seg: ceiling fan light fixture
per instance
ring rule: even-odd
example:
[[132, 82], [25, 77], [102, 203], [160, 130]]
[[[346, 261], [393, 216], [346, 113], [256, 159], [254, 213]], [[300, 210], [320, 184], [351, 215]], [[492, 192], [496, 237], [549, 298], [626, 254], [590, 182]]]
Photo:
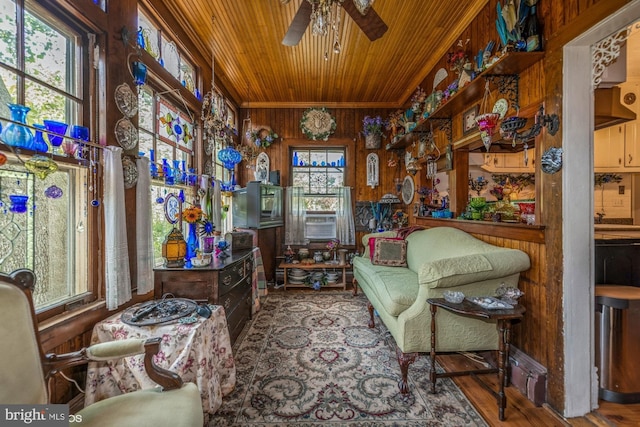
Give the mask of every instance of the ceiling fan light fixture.
[[361, 15], [366, 15], [373, 4], [375, 0], [353, 0], [354, 5]]

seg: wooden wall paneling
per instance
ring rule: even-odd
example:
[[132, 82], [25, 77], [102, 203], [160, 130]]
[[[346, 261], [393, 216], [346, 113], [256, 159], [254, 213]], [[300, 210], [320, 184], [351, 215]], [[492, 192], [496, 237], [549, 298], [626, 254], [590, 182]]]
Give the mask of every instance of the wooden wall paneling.
[[[547, 334], [546, 339], [547, 366], [549, 373], [548, 401], [555, 408], [564, 408], [564, 357], [557, 357], [564, 347], [563, 320], [563, 264], [562, 257], [555, 255], [563, 253], [562, 235], [563, 231], [562, 224], [562, 173], [554, 174], [541, 174], [541, 194], [545, 213], [542, 219], [546, 227], [546, 245], [550, 254], [557, 254], [546, 259], [544, 267], [548, 275], [548, 279], [545, 284], [547, 291], [544, 300], [548, 309], [545, 328]], [[556, 78], [545, 80], [545, 114], [557, 113], [562, 124], [562, 90], [558, 80], [562, 80], [562, 51], [558, 50], [548, 53], [544, 60], [545, 73]], [[562, 146], [562, 127], [557, 134], [553, 136], [545, 131], [540, 139], [540, 153], [552, 146]]]

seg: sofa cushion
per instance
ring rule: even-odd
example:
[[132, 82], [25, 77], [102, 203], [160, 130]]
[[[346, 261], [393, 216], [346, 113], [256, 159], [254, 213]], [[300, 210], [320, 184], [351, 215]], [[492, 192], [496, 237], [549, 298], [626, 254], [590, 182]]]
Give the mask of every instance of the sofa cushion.
[[420, 276], [423, 281], [432, 282], [436, 282], [434, 287], [445, 287], [447, 282], [441, 279], [449, 278], [453, 276], [469, 275], [492, 270], [492, 265], [483, 254], [472, 254], [461, 256], [437, 260], [424, 264], [420, 270]]
[[369, 249], [369, 239], [373, 237], [388, 237], [393, 238], [397, 237], [397, 231], [385, 231], [383, 232], [369, 233], [364, 235], [361, 241], [364, 248], [363, 256], [371, 259], [371, 253]]
[[373, 239], [373, 249], [371, 259], [372, 264], [377, 265], [382, 265], [400, 267], [406, 267], [407, 243], [404, 239], [394, 238], [371, 238], [370, 243]]
[[358, 281], [365, 294], [371, 292], [375, 293], [376, 299], [382, 303], [384, 311], [393, 316], [397, 316], [414, 304], [418, 295], [419, 288], [417, 274], [409, 269], [377, 265], [373, 265], [367, 257], [356, 257], [354, 260], [354, 269], [358, 269], [358, 275], [363, 279]]

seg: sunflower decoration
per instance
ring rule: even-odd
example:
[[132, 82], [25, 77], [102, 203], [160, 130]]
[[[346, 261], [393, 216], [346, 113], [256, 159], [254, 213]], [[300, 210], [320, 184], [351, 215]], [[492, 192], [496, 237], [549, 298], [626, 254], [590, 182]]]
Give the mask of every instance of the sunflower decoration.
[[202, 221], [204, 216], [203, 210], [198, 206], [195, 206], [184, 209], [182, 213], [182, 219], [189, 223], [198, 223]]

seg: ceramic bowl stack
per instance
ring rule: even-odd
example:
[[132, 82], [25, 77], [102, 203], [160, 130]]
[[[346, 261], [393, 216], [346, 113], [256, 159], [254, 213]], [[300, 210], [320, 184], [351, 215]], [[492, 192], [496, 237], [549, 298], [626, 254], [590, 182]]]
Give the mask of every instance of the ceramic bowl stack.
[[291, 284], [303, 284], [304, 280], [309, 276], [309, 273], [302, 269], [297, 268], [293, 268], [288, 271], [288, 282]]
[[310, 276], [311, 283], [313, 283], [317, 281], [321, 281], [323, 278], [324, 273], [321, 271], [316, 271], [311, 273], [311, 278]]
[[339, 273], [335, 272], [327, 272], [326, 275], [327, 282], [328, 284], [332, 284], [337, 283], [339, 275]]

